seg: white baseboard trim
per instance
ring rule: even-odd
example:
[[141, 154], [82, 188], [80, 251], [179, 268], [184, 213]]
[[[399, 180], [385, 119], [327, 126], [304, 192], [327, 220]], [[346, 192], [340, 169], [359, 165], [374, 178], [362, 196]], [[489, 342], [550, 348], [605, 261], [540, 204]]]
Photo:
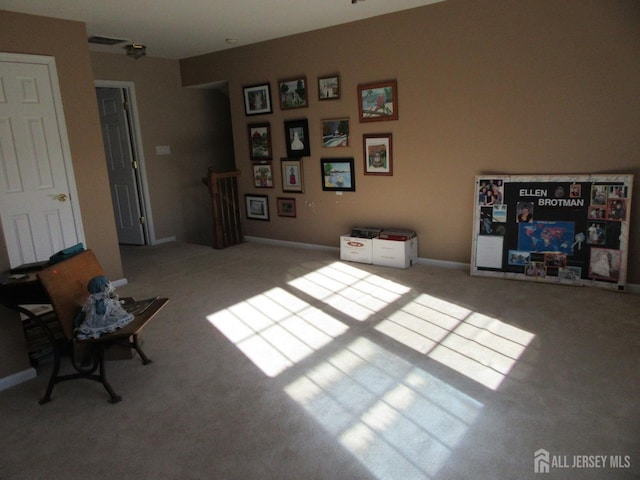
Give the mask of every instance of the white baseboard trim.
[[154, 239], [151, 243], [152, 246], [158, 245], [171, 242], [176, 242], [176, 237], [174, 236], [170, 237], [166, 237], [161, 239]]
[[[244, 239], [249, 242], [260, 243], [270, 245], [319, 250], [339, 252], [339, 247], [333, 247], [324, 245], [304, 243], [265, 238], [263, 237], [245, 236]], [[423, 258], [418, 258], [416, 263], [432, 266], [455, 269], [469, 270], [470, 266], [465, 263]]]
[[417, 263], [429, 266], [431, 266], [451, 269], [464, 270], [469, 271], [470, 265], [466, 263], [441, 260], [425, 258], [420, 258], [419, 256]]
[[339, 247], [334, 247], [323, 245], [289, 241], [280, 240], [261, 237], [248, 236], [244, 236], [244, 240], [249, 242], [260, 243], [269, 245], [280, 246], [286, 246], [290, 247], [308, 249], [330, 251], [339, 251]]
[[[264, 244], [278, 246], [287, 246], [296, 248], [300, 248], [339, 252], [339, 247], [334, 247], [323, 245], [272, 239], [261, 237], [245, 236], [244, 239], [249, 242], [261, 243]], [[432, 266], [455, 269], [469, 270], [470, 266], [465, 263], [423, 258], [418, 258], [416, 263]]]
[[[313, 244], [272, 239], [262, 237], [246, 236], [243, 238], [249, 242], [259, 243], [278, 246], [283, 246], [330, 251], [339, 251], [339, 247], [334, 247], [323, 245]], [[424, 265], [445, 268], [470, 271], [470, 264], [462, 262], [457, 262], [433, 259], [419, 257], [416, 263]], [[625, 288], [625, 292], [637, 294], [640, 293], [640, 284], [626, 284]]]
[[30, 368], [10, 375], [9, 376], [0, 378], [0, 391], [6, 390], [23, 382], [27, 381], [36, 377], [37, 373], [34, 368]]

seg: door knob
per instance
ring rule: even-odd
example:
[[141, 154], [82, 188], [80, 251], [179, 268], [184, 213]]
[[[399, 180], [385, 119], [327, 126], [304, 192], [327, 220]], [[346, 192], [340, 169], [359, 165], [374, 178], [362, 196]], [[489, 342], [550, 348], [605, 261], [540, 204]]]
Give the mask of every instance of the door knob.
[[55, 195], [54, 194], [54, 199], [55, 199], [61, 202], [65, 202], [68, 198], [66, 194], [62, 193], [59, 194]]

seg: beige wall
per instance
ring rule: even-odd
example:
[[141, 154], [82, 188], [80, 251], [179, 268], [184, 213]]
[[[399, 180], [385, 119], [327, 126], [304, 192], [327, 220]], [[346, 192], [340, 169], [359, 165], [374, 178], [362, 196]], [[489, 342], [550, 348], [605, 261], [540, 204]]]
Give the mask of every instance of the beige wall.
[[5, 52], [53, 56], [55, 58], [73, 165], [85, 235], [86, 246], [94, 250], [110, 278], [122, 278], [123, 275], [107, 178], [106, 166], [88, 49], [86, 27], [81, 23], [0, 11], [0, 51]]
[[[55, 58], [72, 159], [85, 235], [86, 246], [94, 250], [103, 265], [108, 276], [114, 279], [122, 278], [123, 274], [110, 198], [105, 161], [87, 45], [85, 24], [0, 11], [0, 48], [2, 52], [51, 56]], [[0, 313], [0, 379], [29, 367], [22, 333], [18, 326], [17, 314], [1, 308]], [[6, 271], [9, 267], [4, 239], [0, 243], [0, 271]]]
[[[408, 227], [419, 231], [421, 257], [458, 262], [470, 262], [474, 176], [493, 173], [530, 174], [594, 173], [634, 173], [636, 190], [640, 176], [640, 36], [640, 4], [633, 0], [449, 0], [442, 3], [346, 25], [180, 61], [185, 86], [228, 79], [237, 167], [242, 171], [241, 192], [270, 195], [271, 222], [243, 220], [246, 235], [338, 246], [338, 236], [357, 224]], [[282, 195], [278, 158], [285, 156], [283, 121], [298, 118], [308, 118], [311, 138], [311, 156], [304, 159], [305, 193], [297, 195], [298, 218], [294, 219], [276, 216], [275, 197]], [[273, 94], [278, 79], [305, 74], [310, 86], [310, 108], [282, 112], [275, 96], [273, 115], [245, 117], [241, 87], [270, 80]], [[359, 124], [356, 98], [357, 84], [397, 78], [399, 94], [399, 121]], [[275, 189], [255, 189], [252, 184], [246, 125], [261, 121], [271, 122], [274, 150]], [[363, 176], [362, 133], [393, 133], [394, 173], [392, 177]], [[356, 192], [339, 195], [321, 191], [320, 157], [352, 156], [356, 159]], [[340, 149], [322, 149], [320, 135], [321, 118], [351, 117], [351, 147]], [[640, 283], [640, 192], [636, 192], [632, 212], [629, 282]], [[339, 101], [317, 102], [316, 77], [337, 72], [341, 75], [342, 97]]]
[[[180, 241], [212, 245], [212, 224], [209, 192], [201, 180], [206, 176], [210, 166], [219, 171], [234, 170], [228, 96], [215, 89], [190, 89], [181, 87], [179, 66], [178, 61], [146, 57], [136, 60], [121, 54], [91, 52], [91, 58], [95, 80], [125, 81], [134, 83], [142, 140], [143, 154], [156, 242], [172, 237]], [[171, 155], [156, 155], [156, 146], [170, 146]]]

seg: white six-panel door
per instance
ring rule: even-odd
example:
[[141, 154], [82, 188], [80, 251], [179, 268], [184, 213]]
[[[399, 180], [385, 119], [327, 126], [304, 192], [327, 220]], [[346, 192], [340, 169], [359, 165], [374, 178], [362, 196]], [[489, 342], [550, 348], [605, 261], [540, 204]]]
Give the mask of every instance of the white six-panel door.
[[54, 59], [50, 57], [6, 54], [0, 53], [0, 215], [11, 267], [47, 259], [53, 254], [62, 249], [84, 241], [84, 237], [75, 187], [69, 148]]

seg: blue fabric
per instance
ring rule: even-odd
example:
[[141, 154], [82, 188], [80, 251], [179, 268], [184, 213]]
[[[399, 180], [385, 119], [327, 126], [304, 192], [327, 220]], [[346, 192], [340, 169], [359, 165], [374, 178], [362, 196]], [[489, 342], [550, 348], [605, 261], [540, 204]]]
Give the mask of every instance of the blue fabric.
[[84, 247], [83, 243], [80, 243], [64, 249], [56, 253], [50, 257], [49, 261], [51, 265], [55, 264], [72, 257], [75, 255], [84, 251]]

